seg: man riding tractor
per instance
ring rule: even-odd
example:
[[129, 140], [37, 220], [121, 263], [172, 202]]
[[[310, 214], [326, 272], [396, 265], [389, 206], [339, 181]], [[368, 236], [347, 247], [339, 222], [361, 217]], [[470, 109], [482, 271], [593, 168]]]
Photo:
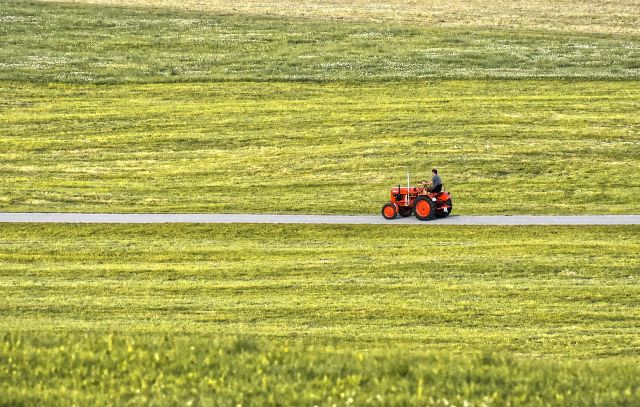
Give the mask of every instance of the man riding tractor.
[[[430, 184], [431, 184], [428, 188], [429, 193], [430, 192], [441, 192], [442, 190], [442, 182], [441, 178], [438, 174], [438, 170], [434, 168], [432, 171], [433, 176]], [[425, 187], [428, 182], [429, 181], [420, 181], [425, 185]]]
[[433, 169], [431, 181], [423, 180], [417, 183], [421, 186], [411, 187], [408, 178], [407, 187], [398, 186], [391, 189], [390, 202], [386, 204], [382, 207], [382, 214], [384, 218], [390, 220], [395, 218], [399, 214], [403, 217], [409, 216], [413, 213], [419, 220], [430, 220], [436, 217], [447, 217], [452, 211], [452, 205], [451, 194], [448, 192], [443, 192], [443, 186], [441, 178], [438, 174], [437, 169]]

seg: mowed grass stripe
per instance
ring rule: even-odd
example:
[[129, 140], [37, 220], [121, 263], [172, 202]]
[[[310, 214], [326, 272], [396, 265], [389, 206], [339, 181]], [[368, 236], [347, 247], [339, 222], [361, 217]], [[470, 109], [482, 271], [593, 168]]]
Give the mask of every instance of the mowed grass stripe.
[[276, 338], [311, 338], [321, 343], [332, 340], [366, 349], [384, 349], [390, 344], [424, 350], [442, 349], [465, 351], [482, 348], [526, 354], [589, 358], [637, 356], [640, 349], [639, 334], [640, 305], [638, 227], [451, 227], [428, 230], [416, 226], [393, 230], [379, 226], [195, 225], [1, 225], [0, 280], [4, 293], [0, 325], [9, 331], [59, 332], [186, 333], [207, 335], [236, 334]]
[[415, 180], [429, 176], [432, 167], [440, 168], [446, 186], [453, 194], [456, 214], [632, 214], [640, 212], [637, 198], [640, 186], [631, 174], [640, 173], [640, 119], [640, 88], [637, 82], [491, 81], [440, 81], [379, 84], [219, 83], [100, 86], [5, 84], [0, 88], [0, 170], [4, 176], [0, 189], [0, 211], [300, 213], [377, 214], [391, 186], [406, 182], [407, 169]]

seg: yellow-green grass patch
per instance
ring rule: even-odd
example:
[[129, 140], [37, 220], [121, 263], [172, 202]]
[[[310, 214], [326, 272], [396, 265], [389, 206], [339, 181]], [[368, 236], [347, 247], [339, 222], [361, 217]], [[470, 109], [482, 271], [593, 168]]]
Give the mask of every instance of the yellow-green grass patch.
[[376, 84], [224, 83], [92, 86], [4, 83], [0, 91], [0, 169], [3, 181], [0, 187], [0, 211], [192, 212], [378, 213], [392, 186], [406, 182], [407, 169], [414, 180], [430, 176], [431, 167], [440, 169], [446, 188], [453, 193], [455, 213], [474, 214], [610, 214], [639, 213], [640, 133], [640, 103], [639, 82], [493, 81], [442, 81]]
[[241, 225], [40, 225], [0, 225], [0, 401], [7, 403], [227, 404], [260, 405], [304, 404], [455, 405], [553, 405], [636, 404], [639, 398], [640, 304], [638, 227], [436, 227]]
[[638, 283], [639, 249], [637, 226], [617, 227], [439, 227], [240, 225], [5, 225], [1, 227], [0, 280], [4, 291], [0, 323], [5, 329], [47, 332], [98, 331], [140, 333], [247, 334], [271, 337], [335, 338], [365, 348], [405, 343], [416, 349], [468, 350], [482, 347], [526, 354], [592, 357], [637, 355], [640, 287]]

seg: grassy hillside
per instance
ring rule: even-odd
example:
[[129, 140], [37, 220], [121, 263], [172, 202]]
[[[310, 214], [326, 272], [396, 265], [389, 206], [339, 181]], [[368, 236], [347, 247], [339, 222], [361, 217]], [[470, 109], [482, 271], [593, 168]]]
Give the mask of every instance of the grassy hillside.
[[640, 46], [638, 34], [601, 34], [573, 32], [550, 32], [543, 28], [536, 30], [511, 30], [501, 26], [452, 28], [398, 22], [380, 23], [208, 13], [159, 9], [140, 9], [47, 4], [9, 0], [0, 5], [2, 46], [0, 50], [0, 80], [9, 81], [92, 83], [205, 81], [219, 80], [370, 81], [425, 78], [431, 79], [532, 78], [634, 79], [640, 78]]
[[408, 0], [352, 0], [346, 1], [324, 0], [297, 0], [294, 8], [289, 0], [249, 0], [233, 3], [217, 0], [183, 0], [179, 2], [168, 0], [58, 0], [54, 2], [118, 6], [123, 7], [149, 7], [175, 10], [190, 10], [214, 14], [230, 14], [291, 17], [300, 19], [317, 18], [325, 20], [343, 20], [382, 23], [395, 22], [399, 23], [445, 27], [502, 27], [511, 29], [612, 34], [640, 34], [640, 16], [637, 11], [640, 3], [636, 0], [593, 0], [577, 2], [564, 0], [496, 0], [489, 2], [481, 0], [468, 0], [463, 2], [452, 0], [434, 0], [427, 2]]
[[58, 397], [66, 401], [96, 399], [105, 391], [87, 392], [84, 387], [106, 390], [123, 400], [145, 397], [213, 397], [217, 392], [237, 401], [244, 396], [256, 400], [283, 392], [289, 401], [302, 400], [327, 403], [342, 392], [363, 402], [380, 394], [395, 402], [462, 397], [478, 404], [487, 396], [499, 405], [507, 400], [558, 402], [570, 400], [587, 406], [597, 398], [632, 404], [640, 395], [636, 378], [639, 343], [638, 227], [420, 227], [392, 228], [383, 226], [121, 225], [6, 225], [1, 227], [0, 280], [5, 288], [0, 321], [4, 337], [2, 357], [15, 361], [2, 368], [5, 398], [42, 383], [30, 397]]

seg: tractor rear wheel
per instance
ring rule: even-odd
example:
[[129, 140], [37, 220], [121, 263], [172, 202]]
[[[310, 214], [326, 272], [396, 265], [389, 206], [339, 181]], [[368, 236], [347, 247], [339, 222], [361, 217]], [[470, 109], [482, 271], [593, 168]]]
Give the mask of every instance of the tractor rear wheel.
[[453, 208], [451, 199], [447, 199], [445, 203], [446, 206], [448, 207], [447, 212], [442, 211], [438, 212], [436, 216], [443, 218], [449, 216], [451, 213]]
[[416, 217], [417, 218], [422, 221], [434, 219], [436, 210], [435, 207], [435, 202], [432, 201], [430, 197], [426, 196], [420, 196], [415, 200], [414, 205], [414, 209], [413, 211]]
[[410, 207], [400, 207], [398, 212], [401, 217], [407, 217], [411, 216], [412, 212], [413, 212], [413, 208], [409, 206]]
[[381, 212], [383, 217], [388, 220], [392, 220], [392, 219], [396, 218], [398, 212], [396, 207], [394, 204], [390, 203], [386, 203], [382, 208]]

